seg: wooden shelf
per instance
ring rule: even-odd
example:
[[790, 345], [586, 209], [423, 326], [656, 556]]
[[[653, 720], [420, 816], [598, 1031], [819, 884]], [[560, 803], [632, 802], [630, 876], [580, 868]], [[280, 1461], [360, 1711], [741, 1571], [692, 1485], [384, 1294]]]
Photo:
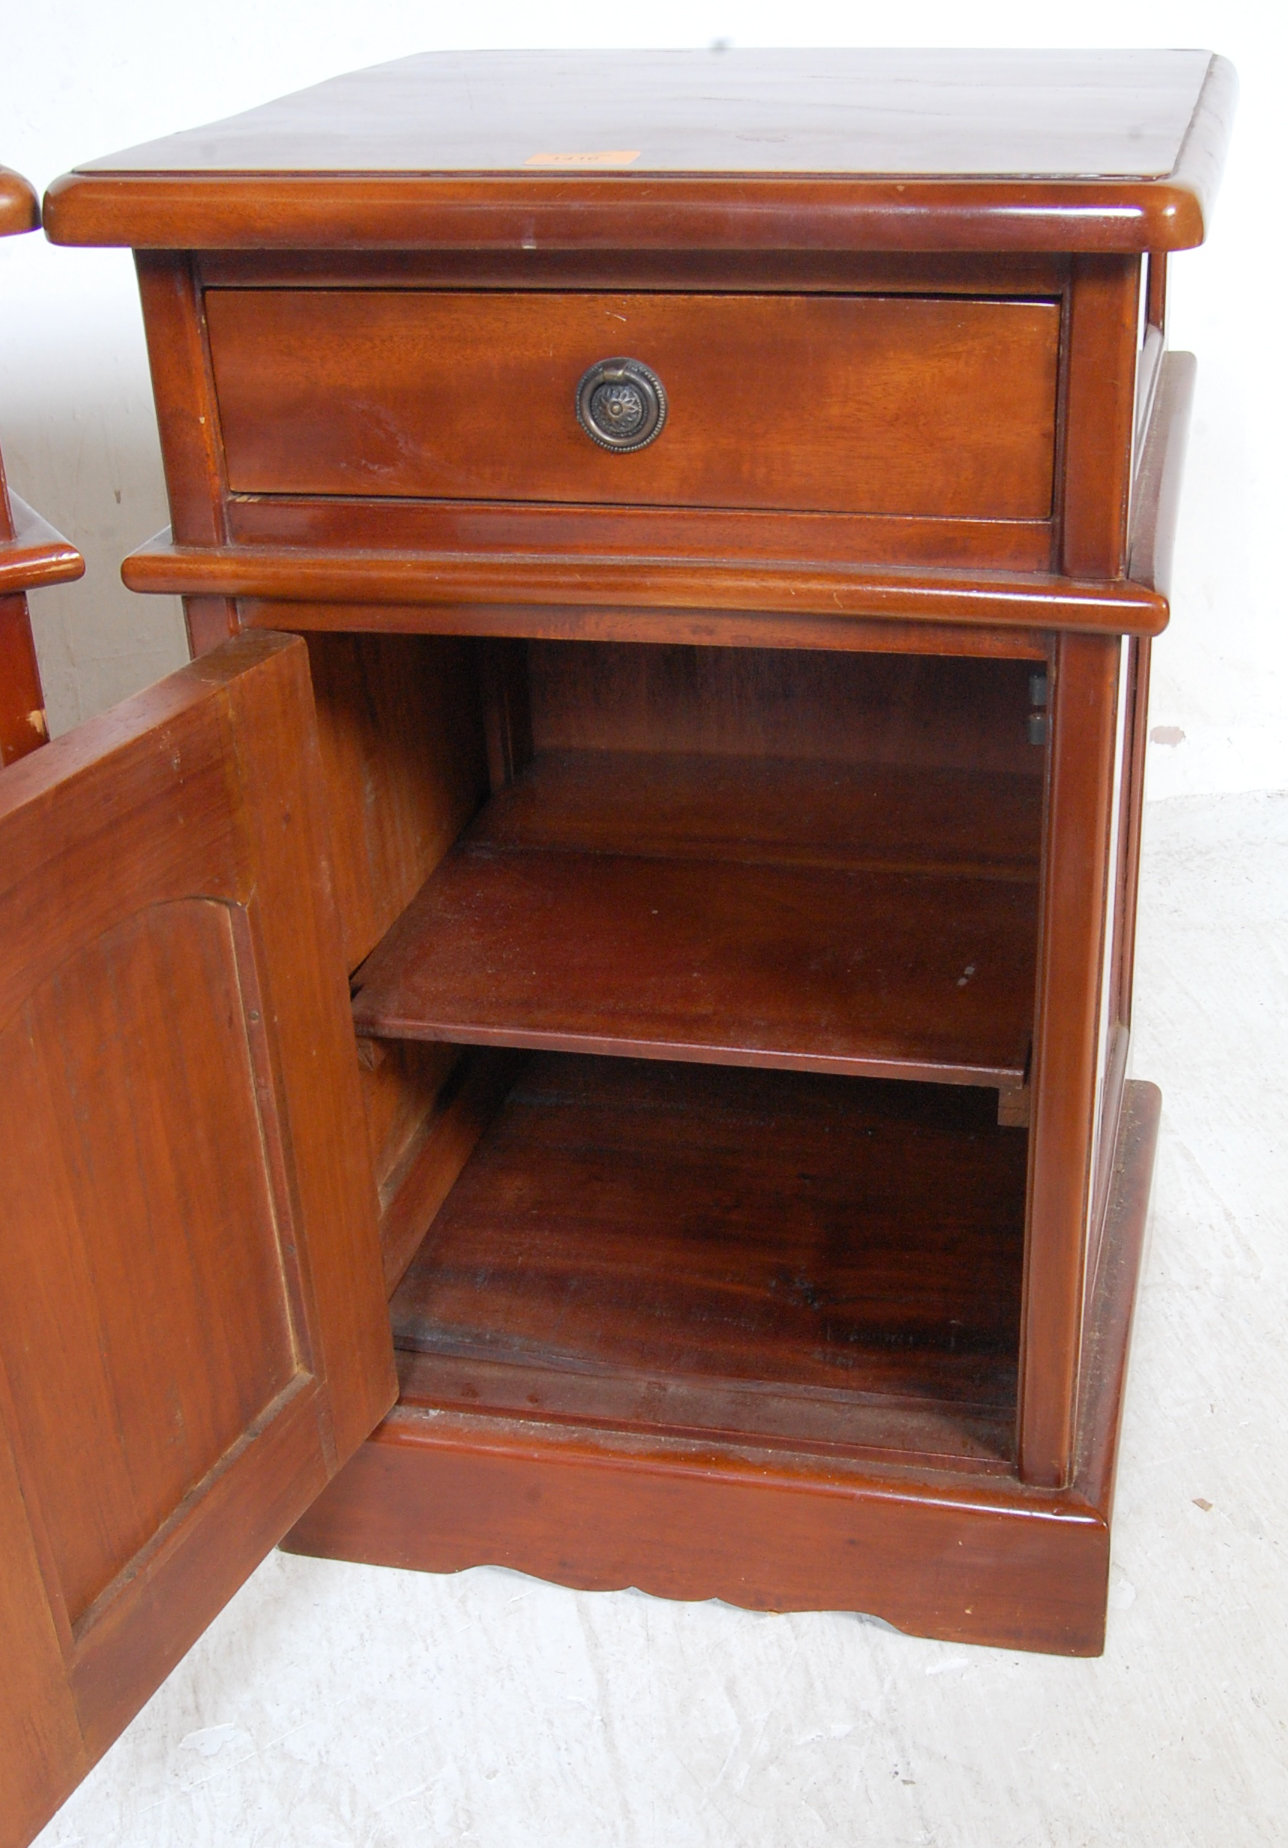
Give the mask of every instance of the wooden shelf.
[[1030, 776], [761, 759], [601, 751], [544, 753], [487, 805], [359, 973], [354, 1016], [360, 1034], [818, 1070], [1016, 1088], [1025, 1082], [1033, 1004], [1040, 779]]
[[996, 1125], [985, 1097], [961, 1088], [903, 1086], [803, 1074], [541, 1054], [529, 1058], [443, 1206], [390, 1304], [396, 1343], [435, 1402], [655, 1432], [706, 1432], [806, 1447], [948, 1455], [986, 1469], [1008, 1466], [1014, 1423], [1027, 1137]]

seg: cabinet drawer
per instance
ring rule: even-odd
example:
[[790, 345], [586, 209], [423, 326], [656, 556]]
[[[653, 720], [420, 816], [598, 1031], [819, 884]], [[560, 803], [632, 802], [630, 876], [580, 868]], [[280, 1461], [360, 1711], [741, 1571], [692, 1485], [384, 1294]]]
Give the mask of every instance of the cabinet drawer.
[[[281, 493], [853, 513], [987, 520], [1043, 520], [1051, 515], [1060, 309], [1049, 301], [868, 296], [224, 288], [207, 291], [206, 311], [230, 488], [239, 493]], [[647, 448], [615, 452], [601, 448], [580, 428], [574, 407], [578, 381], [597, 360], [628, 355], [653, 369], [665, 388], [669, 412], [660, 434]]]

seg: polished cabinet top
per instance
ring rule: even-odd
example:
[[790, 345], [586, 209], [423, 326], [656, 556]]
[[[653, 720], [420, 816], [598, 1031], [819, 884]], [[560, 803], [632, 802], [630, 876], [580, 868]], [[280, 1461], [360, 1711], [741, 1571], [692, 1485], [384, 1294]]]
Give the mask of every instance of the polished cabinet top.
[[[850, 247], [1175, 249], [1201, 240], [1234, 92], [1230, 66], [1202, 51], [1080, 51], [714, 50], [705, 51], [444, 53], [421, 55], [334, 79], [260, 108], [87, 164], [52, 189], [47, 217], [56, 242], [256, 246], [324, 233], [371, 246], [444, 242], [453, 229], [467, 242], [520, 241], [504, 210], [525, 201], [539, 212], [527, 235], [559, 242], [560, 208], [645, 203], [670, 212], [671, 243], [716, 246], [743, 241], [748, 211], [806, 210], [805, 241], [827, 243], [819, 212], [833, 214], [832, 232]], [[492, 206], [490, 238], [460, 214]]]
[[100, 171], [508, 171], [574, 162], [657, 172], [977, 175], [1160, 178], [1172, 172], [1211, 63], [1207, 52], [1100, 52], [834, 50], [430, 53], [347, 74], [223, 121], [156, 141], [92, 163]]

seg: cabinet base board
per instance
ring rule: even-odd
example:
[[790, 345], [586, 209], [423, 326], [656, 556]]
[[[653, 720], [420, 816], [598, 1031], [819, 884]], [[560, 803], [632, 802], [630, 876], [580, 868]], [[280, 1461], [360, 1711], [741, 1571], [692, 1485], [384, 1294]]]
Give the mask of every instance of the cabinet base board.
[[290, 1551], [438, 1572], [495, 1563], [580, 1589], [636, 1588], [672, 1599], [716, 1599], [759, 1610], [860, 1610], [923, 1637], [1076, 1656], [1103, 1650], [1114, 1468], [1135, 1291], [1143, 1243], [1160, 1099], [1154, 1086], [1131, 1082], [1125, 1087], [1115, 1164], [1082, 1368], [1077, 1471], [1064, 1491], [1033, 1490], [1010, 1477], [859, 1463], [448, 1410], [401, 1401], [283, 1543]]

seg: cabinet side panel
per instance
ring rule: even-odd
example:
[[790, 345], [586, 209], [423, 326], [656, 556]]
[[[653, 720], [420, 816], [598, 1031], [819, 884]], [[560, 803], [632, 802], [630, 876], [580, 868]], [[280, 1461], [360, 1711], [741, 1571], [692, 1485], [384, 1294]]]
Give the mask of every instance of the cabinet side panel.
[[1092, 1313], [1093, 1286], [1102, 1245], [1124, 1089], [1129, 1038], [1130, 955], [1137, 872], [1132, 823], [1137, 811], [1141, 765], [1136, 762], [1135, 742], [1142, 718], [1138, 702], [1139, 644], [1135, 638], [1123, 638], [1118, 685], [1112, 805], [1107, 853], [1108, 878], [1097, 1035], [1096, 1100], [1089, 1196], [1084, 1310], [1088, 1326]]
[[371, 1155], [382, 1206], [387, 1206], [406, 1162], [419, 1140], [460, 1058], [460, 1048], [449, 1044], [428, 1042], [389, 1042], [359, 1041], [360, 1080]]
[[1051, 735], [1044, 835], [1033, 1070], [1033, 1100], [1021, 1355], [1019, 1450], [1022, 1479], [1029, 1483], [1058, 1488], [1068, 1481], [1073, 1461], [1097, 1072], [1115, 751], [1120, 639], [1065, 634], [1055, 645], [1051, 686]]
[[347, 965], [351, 970], [368, 955], [437, 864], [486, 793], [485, 751], [472, 643], [450, 636], [313, 635], [308, 640], [332, 855]]

